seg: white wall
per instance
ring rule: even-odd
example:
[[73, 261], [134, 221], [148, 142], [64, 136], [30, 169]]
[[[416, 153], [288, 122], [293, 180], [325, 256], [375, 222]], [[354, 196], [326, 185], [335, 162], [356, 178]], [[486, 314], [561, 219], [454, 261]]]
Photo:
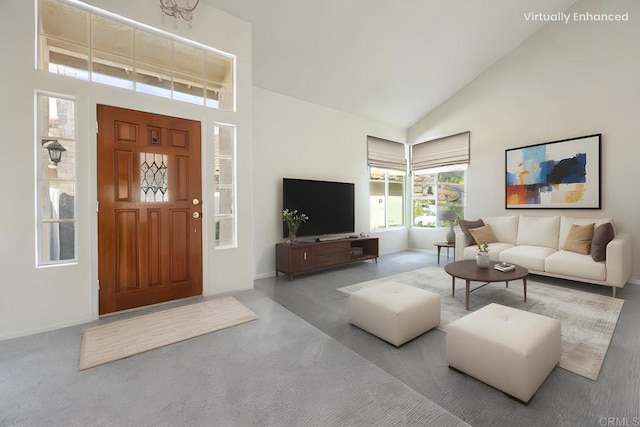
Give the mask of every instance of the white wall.
[[[330, 109], [255, 87], [253, 91], [254, 173], [254, 220], [255, 238], [254, 242], [255, 274], [257, 278], [275, 275], [275, 244], [283, 241], [281, 212], [282, 206], [282, 177], [350, 182], [355, 183], [356, 211], [355, 226], [357, 232], [369, 232], [369, 174], [367, 164], [366, 135], [372, 135], [404, 143], [406, 136], [406, 129]], [[371, 234], [380, 237], [380, 253], [396, 251], [407, 248], [407, 230], [403, 229]]]
[[[613, 217], [619, 230], [631, 233], [634, 241], [634, 277], [640, 276], [640, 199], [635, 188], [640, 180], [640, 119], [640, 56], [637, 49], [640, 36], [640, 2], [629, 0], [610, 2], [587, 0], [576, 4], [569, 12], [612, 13], [629, 12], [630, 22], [574, 22], [549, 24], [442, 105], [409, 129], [409, 142], [413, 143], [467, 130], [471, 130], [471, 158], [467, 178], [467, 219], [474, 219], [481, 216], [507, 214], [542, 215], [554, 214], [587, 217]], [[504, 210], [505, 171], [504, 162], [505, 149], [586, 135], [602, 132], [602, 210]]]
[[[90, 320], [97, 317], [97, 232], [95, 206], [97, 198], [95, 125], [97, 104], [105, 104], [202, 121], [203, 148], [204, 250], [203, 291], [205, 295], [253, 287], [252, 215], [251, 88], [251, 26], [246, 23], [201, 3], [197, 10], [190, 30], [184, 23], [174, 30], [172, 20], [163, 23], [157, 1], [92, 0], [87, 3], [237, 55], [237, 112], [220, 111], [58, 76], [34, 68], [35, 47], [34, 1], [9, 0], [2, 3], [11, 12], [0, 15], [0, 26], [5, 37], [0, 38], [0, 47], [6, 60], [0, 70], [4, 101], [0, 105], [0, 128], [3, 134], [0, 145], [5, 154], [0, 174], [2, 184], [0, 218], [0, 339], [46, 330]], [[77, 197], [78, 262], [72, 265], [44, 268], [36, 268], [34, 140], [34, 97], [37, 89], [76, 97]], [[215, 121], [237, 124], [238, 212], [239, 226], [237, 250], [214, 250], [213, 189], [213, 151], [211, 145]]]

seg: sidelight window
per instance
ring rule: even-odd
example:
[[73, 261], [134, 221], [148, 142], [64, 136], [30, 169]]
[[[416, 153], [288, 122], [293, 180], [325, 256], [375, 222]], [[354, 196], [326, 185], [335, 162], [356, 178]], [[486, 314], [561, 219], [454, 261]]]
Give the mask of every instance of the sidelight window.
[[37, 180], [36, 202], [38, 223], [37, 238], [37, 262], [39, 266], [64, 263], [76, 260], [76, 162], [75, 119], [75, 100], [68, 98], [48, 95], [40, 93], [37, 97], [37, 108], [38, 132], [35, 145]]
[[236, 225], [237, 221], [236, 208], [236, 127], [231, 125], [216, 124], [214, 128], [214, 166], [215, 192], [214, 196], [215, 216], [215, 244], [217, 248], [234, 247], [236, 243]]

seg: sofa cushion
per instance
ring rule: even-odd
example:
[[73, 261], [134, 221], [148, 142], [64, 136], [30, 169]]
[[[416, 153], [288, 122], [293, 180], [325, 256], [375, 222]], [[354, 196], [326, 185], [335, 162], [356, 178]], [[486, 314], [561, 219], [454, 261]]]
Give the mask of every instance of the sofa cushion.
[[615, 225], [612, 218], [576, 218], [572, 217], [562, 216], [560, 219], [560, 225], [559, 244], [558, 248], [564, 247], [564, 243], [572, 225], [575, 224], [580, 225], [584, 225], [592, 223], [595, 223], [595, 228], [596, 228], [605, 223], [611, 223], [614, 229], [614, 235], [615, 233]]
[[561, 250], [545, 259], [545, 272], [547, 273], [586, 279], [603, 281], [606, 280], [606, 263], [602, 261], [595, 263], [590, 255], [584, 255], [569, 251]]
[[606, 247], [610, 241], [614, 239], [614, 232], [613, 227], [611, 223], [606, 223], [599, 226], [595, 229], [592, 241], [591, 248], [591, 255], [594, 261], [604, 261], [606, 258]]
[[490, 225], [494, 234], [499, 242], [509, 243], [515, 245], [517, 241], [518, 223], [519, 216], [499, 216], [495, 217], [484, 217], [483, 220], [486, 224]]
[[594, 235], [594, 223], [582, 225], [573, 224], [565, 240], [565, 243], [562, 249], [586, 255], [590, 254], [593, 235]]
[[473, 237], [477, 244], [493, 243], [498, 241], [492, 230], [490, 225], [486, 225], [476, 228], [470, 229], [469, 231]]
[[501, 252], [499, 257], [499, 261], [516, 264], [524, 267], [530, 270], [543, 272], [545, 265], [545, 258], [554, 254], [556, 250], [551, 248], [540, 246], [519, 245]]
[[540, 246], [549, 248], [558, 249], [560, 217], [556, 216], [548, 217], [535, 217], [521, 216], [518, 224], [517, 245]]
[[[489, 244], [489, 256], [492, 261], [499, 261], [499, 257], [501, 252], [507, 249], [513, 248], [515, 246], [509, 243], [498, 242], [494, 242]], [[464, 248], [461, 259], [466, 260], [475, 260], [478, 252], [477, 246], [469, 246]]]
[[482, 219], [479, 219], [475, 221], [462, 220], [458, 222], [462, 232], [466, 235], [467, 241], [467, 246], [476, 245], [476, 242], [469, 230], [473, 228], [483, 227], [485, 224]]

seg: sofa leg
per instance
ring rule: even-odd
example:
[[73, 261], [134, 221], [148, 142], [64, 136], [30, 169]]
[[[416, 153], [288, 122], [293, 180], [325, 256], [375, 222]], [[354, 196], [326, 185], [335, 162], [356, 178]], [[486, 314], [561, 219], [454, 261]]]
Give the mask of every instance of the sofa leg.
[[612, 293], [614, 299], [616, 296], [616, 287], [612, 286]]

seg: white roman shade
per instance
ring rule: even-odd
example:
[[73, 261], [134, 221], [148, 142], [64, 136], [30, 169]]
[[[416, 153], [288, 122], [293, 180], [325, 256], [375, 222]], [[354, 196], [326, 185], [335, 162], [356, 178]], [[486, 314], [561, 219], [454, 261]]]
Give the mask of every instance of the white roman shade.
[[412, 170], [423, 170], [452, 165], [469, 163], [470, 157], [469, 151], [470, 137], [470, 132], [469, 131], [417, 144], [411, 146], [411, 162]]
[[405, 144], [370, 136], [367, 137], [368, 159], [368, 164], [369, 166], [402, 171], [406, 171], [406, 166], [407, 164], [405, 152]]

